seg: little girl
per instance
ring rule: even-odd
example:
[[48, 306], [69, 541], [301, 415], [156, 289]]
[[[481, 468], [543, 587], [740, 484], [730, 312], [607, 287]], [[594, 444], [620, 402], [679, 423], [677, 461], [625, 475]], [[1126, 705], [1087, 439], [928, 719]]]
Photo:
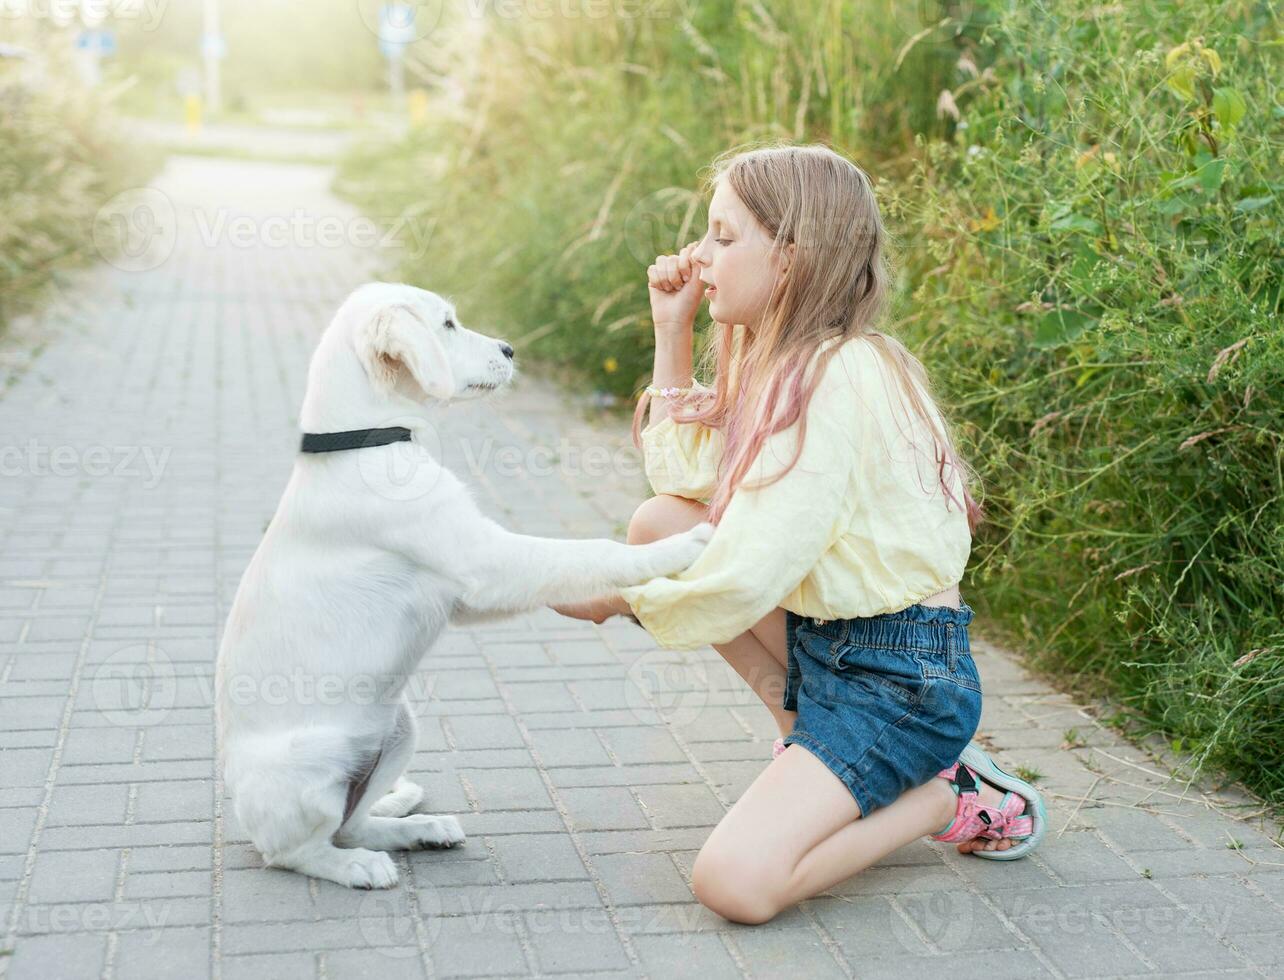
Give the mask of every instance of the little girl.
[[[780, 729], [771, 762], [718, 824], [696, 858], [692, 886], [699, 901], [728, 919], [755, 924], [842, 881], [918, 837], [958, 843], [959, 851], [1001, 861], [1021, 857], [1038, 844], [1047, 823], [1042, 799], [1032, 785], [1001, 770], [972, 739], [981, 715], [982, 693], [967, 634], [974, 613], [958, 593], [980, 511], [921, 365], [901, 343], [875, 329], [888, 292], [884, 230], [870, 180], [859, 167], [823, 146], [780, 146], [726, 155], [712, 169], [708, 234], [676, 255], [659, 256], [648, 272], [656, 345], [653, 381], [634, 416], [635, 443], [646, 401], [651, 424], [639, 434], [648, 477], [657, 495], [639, 506], [629, 527], [629, 542], [649, 542], [709, 519], [718, 528], [703, 554], [686, 571], [558, 612], [599, 622], [615, 613], [630, 615], [666, 648], [714, 646], [761, 697]], [[703, 387], [693, 377], [693, 324], [703, 296], [718, 327], [703, 366], [715, 386]]]

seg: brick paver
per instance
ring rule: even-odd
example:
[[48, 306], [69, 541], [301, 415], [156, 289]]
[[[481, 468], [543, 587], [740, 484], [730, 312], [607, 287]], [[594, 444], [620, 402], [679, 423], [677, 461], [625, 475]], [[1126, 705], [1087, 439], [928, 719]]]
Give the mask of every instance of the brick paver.
[[[4, 514], [0, 594], [0, 972], [14, 977], [393, 977], [558, 974], [899, 977], [949, 971], [968, 976], [1278, 975], [1284, 971], [1284, 856], [1248, 798], [1181, 780], [990, 645], [976, 644], [987, 699], [979, 735], [1004, 763], [1037, 769], [1050, 801], [1052, 832], [1028, 861], [988, 863], [926, 840], [907, 846], [832, 892], [757, 928], [728, 924], [694, 903], [688, 883], [693, 858], [712, 825], [766, 763], [773, 734], [768, 715], [711, 648], [688, 654], [657, 649], [642, 630], [620, 618], [598, 627], [543, 612], [447, 635], [426, 660], [414, 686], [422, 733], [413, 768], [434, 811], [459, 813], [470, 842], [453, 852], [398, 855], [403, 885], [388, 893], [359, 893], [262, 867], [222, 802], [214, 768], [210, 684], [217, 632], [240, 574], [274, 508], [292, 462], [307, 355], [336, 304], [378, 261], [350, 210], [330, 198], [324, 168], [176, 158], [156, 182], [180, 221], [172, 254], [146, 272], [101, 265], [75, 278], [41, 318], [17, 324], [0, 343], [0, 513]], [[619, 537], [646, 485], [623, 425], [601, 421], [529, 373], [499, 397], [452, 411], [442, 449], [490, 515], [529, 533]], [[322, 242], [312, 222], [324, 217], [349, 243]]]

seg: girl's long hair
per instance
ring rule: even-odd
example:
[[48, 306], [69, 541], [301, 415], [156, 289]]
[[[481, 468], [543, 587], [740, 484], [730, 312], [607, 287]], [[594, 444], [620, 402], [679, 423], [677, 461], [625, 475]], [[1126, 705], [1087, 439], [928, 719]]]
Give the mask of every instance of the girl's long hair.
[[[743, 325], [717, 323], [712, 342], [705, 344], [696, 374], [714, 377], [712, 389], [697, 382], [694, 393], [671, 403], [669, 415], [676, 424], [698, 422], [723, 431], [724, 442], [707, 518], [716, 525], [768, 436], [801, 421], [794, 457], [784, 469], [758, 487], [776, 482], [798, 461], [806, 434], [806, 409], [827, 364], [846, 340], [859, 334], [873, 343], [894, 375], [899, 391], [932, 436], [934, 465], [946, 498], [964, 508], [973, 533], [983, 516], [968, 487], [975, 475], [955, 450], [949, 426], [933, 402], [929, 380], [921, 363], [901, 342], [874, 328], [885, 310], [890, 281], [885, 231], [870, 179], [862, 169], [824, 145], [776, 146], [733, 151], [719, 157], [710, 169], [705, 188], [709, 192], [724, 180], [782, 250], [791, 242], [796, 249], [787, 273], [776, 280], [763, 317], [751, 332]], [[650, 397], [644, 392], [635, 409], [632, 431], [635, 446], [641, 447], [640, 433]], [[818, 347], [830, 337], [841, 337], [817, 358]]]

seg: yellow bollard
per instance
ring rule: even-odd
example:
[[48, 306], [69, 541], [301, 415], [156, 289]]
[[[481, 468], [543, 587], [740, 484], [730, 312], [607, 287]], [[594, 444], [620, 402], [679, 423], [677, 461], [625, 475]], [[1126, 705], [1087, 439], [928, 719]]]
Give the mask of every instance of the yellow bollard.
[[186, 128], [189, 135], [196, 135], [200, 131], [202, 123], [202, 100], [198, 94], [190, 94], [185, 97], [184, 108]]
[[428, 93], [423, 89], [416, 88], [410, 92], [407, 99], [410, 124], [416, 126], [423, 125], [428, 119]]

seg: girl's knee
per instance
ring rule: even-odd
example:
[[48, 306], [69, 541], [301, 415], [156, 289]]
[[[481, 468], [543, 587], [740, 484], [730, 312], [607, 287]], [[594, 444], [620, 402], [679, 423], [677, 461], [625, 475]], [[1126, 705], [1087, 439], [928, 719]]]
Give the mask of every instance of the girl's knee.
[[705, 519], [707, 507], [697, 501], [670, 494], [659, 494], [644, 501], [637, 507], [629, 522], [626, 539], [629, 544], [646, 544], [685, 531]]
[[744, 924], [762, 924], [774, 918], [782, 908], [779, 897], [782, 890], [782, 883], [776, 870], [748, 856], [710, 849], [707, 845], [698, 855], [692, 871], [692, 888], [697, 900], [712, 911], [728, 920]]

